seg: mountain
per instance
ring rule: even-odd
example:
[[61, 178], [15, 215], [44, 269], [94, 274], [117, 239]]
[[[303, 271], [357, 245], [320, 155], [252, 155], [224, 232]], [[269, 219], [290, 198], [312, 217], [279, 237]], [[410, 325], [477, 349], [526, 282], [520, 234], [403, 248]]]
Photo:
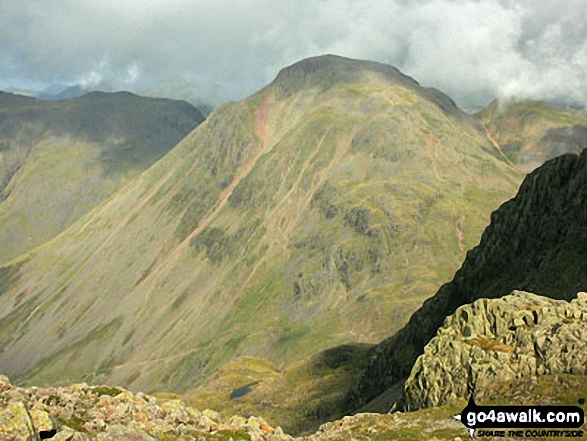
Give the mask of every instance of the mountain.
[[55, 101], [66, 100], [80, 97], [89, 93], [100, 92], [113, 92], [113, 87], [107, 84], [102, 84], [96, 87], [90, 87], [79, 84], [70, 85], [52, 84], [42, 91], [38, 92], [34, 95], [37, 99], [45, 101]]
[[0, 92], [8, 93], [18, 95], [32, 97], [34, 97], [36, 92], [31, 90], [20, 88], [11, 87], [7, 87], [1, 91]]
[[530, 172], [548, 160], [565, 153], [580, 153], [587, 145], [587, 110], [566, 108], [540, 101], [512, 99], [504, 101], [498, 100], [493, 102], [485, 109], [477, 114], [488, 131], [488, 135], [508, 158], [526, 172]]
[[56, 85], [53, 87], [48, 87], [46, 91], [37, 93], [35, 96], [37, 99], [45, 101], [60, 101], [60, 100], [76, 98], [81, 96], [92, 91], [82, 87], [81, 85], [63, 86]]
[[113, 94], [95, 92], [79, 98], [51, 103], [20, 95], [0, 93], [0, 262], [6, 262], [42, 244], [58, 234], [101, 202], [108, 198], [160, 158], [204, 119], [195, 108], [184, 102], [145, 98], [124, 92]]
[[217, 100], [204, 99], [201, 95], [203, 92], [201, 84], [188, 81], [174, 81], [167, 83], [158, 83], [154, 85], [142, 87], [137, 89], [137, 93], [143, 96], [154, 97], [160, 97], [169, 98], [186, 101], [195, 107], [207, 118], [214, 108], [213, 102], [217, 102]]
[[514, 194], [523, 174], [503, 158], [476, 119], [459, 110], [449, 97], [436, 90], [425, 88], [390, 66], [326, 55], [302, 61], [282, 70], [272, 83], [246, 100], [220, 106], [195, 130], [152, 167], [49, 243], [2, 268], [0, 318], [0, 369], [24, 383], [44, 384], [75, 381], [110, 382], [134, 389], [182, 391], [193, 389], [223, 364], [239, 355], [265, 358], [279, 369], [327, 348], [351, 342], [376, 343], [404, 325], [411, 313], [458, 269], [466, 250], [476, 243], [493, 210]]
[[451, 282], [445, 284], [413, 314], [407, 325], [390, 338], [380, 343], [351, 396], [349, 407], [356, 409], [371, 401], [380, 409], [388, 408], [403, 395], [403, 383], [410, 374], [416, 360], [423, 352], [425, 345], [432, 339], [447, 317], [455, 312], [458, 307], [482, 298], [499, 298], [519, 289], [554, 299], [569, 300], [587, 288], [587, 225], [587, 150], [579, 155], [566, 154], [549, 161], [528, 175], [524, 180], [516, 196], [492, 214], [491, 223], [484, 232], [479, 245], [467, 253], [467, 257]]

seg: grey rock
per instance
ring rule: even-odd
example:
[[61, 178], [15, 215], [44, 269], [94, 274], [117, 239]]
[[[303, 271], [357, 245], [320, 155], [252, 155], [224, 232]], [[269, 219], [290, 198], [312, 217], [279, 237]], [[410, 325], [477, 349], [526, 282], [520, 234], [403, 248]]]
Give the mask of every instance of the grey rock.
[[493, 382], [535, 377], [539, 375], [568, 373], [587, 374], [587, 319], [586, 293], [580, 293], [578, 298], [569, 302], [547, 298], [524, 292], [514, 291], [511, 295], [496, 299], [481, 299], [471, 304], [462, 306], [447, 318], [435, 337], [425, 346], [424, 352], [417, 360], [405, 385], [406, 408], [412, 410], [445, 404], [457, 398], [468, 398], [472, 390], [482, 390], [484, 386]]

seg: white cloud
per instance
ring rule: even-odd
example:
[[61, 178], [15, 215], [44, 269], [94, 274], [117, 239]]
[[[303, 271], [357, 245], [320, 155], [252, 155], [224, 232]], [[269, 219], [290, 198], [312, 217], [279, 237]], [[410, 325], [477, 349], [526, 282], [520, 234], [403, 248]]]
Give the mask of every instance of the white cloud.
[[425, 85], [435, 86], [448, 93], [464, 106], [481, 105], [496, 96], [520, 95], [539, 98], [572, 100], [587, 103], [587, 21], [583, 18], [584, 0], [557, 2], [538, 0], [301, 0], [297, 2], [276, 2], [268, 0], [83, 0], [3, 0], [0, 4], [0, 85], [18, 79], [36, 83], [77, 80], [109, 82], [115, 87], [144, 89], [156, 85], [186, 83], [204, 98], [223, 100], [244, 97], [269, 82], [282, 67], [309, 56], [328, 53], [392, 63]]
[[127, 79], [124, 81], [129, 84], [133, 84], [136, 83], [140, 75], [140, 71], [139, 67], [135, 64], [134, 63], [130, 65], [129, 65], [127, 69]]
[[102, 83], [103, 77], [101, 73], [96, 71], [90, 71], [85, 73], [84, 73], [78, 77], [78, 83], [85, 89], [94, 88], [98, 86]]

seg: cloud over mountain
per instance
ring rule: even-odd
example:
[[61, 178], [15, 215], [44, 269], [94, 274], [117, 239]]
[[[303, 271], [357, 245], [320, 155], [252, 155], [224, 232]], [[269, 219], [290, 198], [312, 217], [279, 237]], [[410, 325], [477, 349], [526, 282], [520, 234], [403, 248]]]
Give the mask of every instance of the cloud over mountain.
[[587, 102], [584, 85], [587, 79], [587, 22], [581, 16], [583, 0], [571, 0], [561, 3], [531, 0], [308, 0], [286, 4], [262, 0], [235, 3], [230, 0], [167, 1], [163, 0], [128, 1], [100, 0], [75, 1], [5, 0], [0, 5], [0, 88], [15, 85], [41, 86], [53, 82], [108, 83], [120, 88], [135, 90], [156, 85], [162, 89], [177, 87], [190, 88], [202, 97], [217, 101], [244, 97], [270, 80], [283, 66], [312, 55], [330, 53], [391, 63], [424, 83], [444, 90], [465, 106], [480, 106], [496, 96], [518, 95], [580, 103]]

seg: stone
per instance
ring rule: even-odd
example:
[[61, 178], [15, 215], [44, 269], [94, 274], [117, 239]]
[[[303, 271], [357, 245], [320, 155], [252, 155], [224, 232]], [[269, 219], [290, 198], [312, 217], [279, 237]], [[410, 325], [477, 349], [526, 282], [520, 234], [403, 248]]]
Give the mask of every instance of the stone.
[[22, 441], [36, 440], [36, 434], [34, 433], [33, 426], [29, 417], [27, 410], [22, 402], [18, 401], [19, 402], [10, 402], [5, 408], [0, 411], [0, 439], [7, 440], [24, 440]]
[[48, 413], [42, 410], [34, 408], [29, 411], [30, 418], [32, 419], [35, 428], [37, 432], [46, 431], [51, 431], [57, 428], [57, 426], [54, 421]]
[[206, 410], [202, 412], [186, 406], [182, 400], [171, 400], [158, 404], [157, 400], [145, 394], [137, 394], [121, 389], [121, 393], [113, 397], [106, 394], [101, 395], [85, 384], [56, 388], [22, 388], [11, 385], [7, 377], [0, 377], [0, 440], [16, 440], [20, 441], [39, 440], [34, 431], [56, 432], [49, 439], [59, 441], [116, 440], [137, 441], [149, 441], [157, 439], [173, 439], [194, 440], [223, 437], [226, 433], [242, 433], [252, 440], [265, 441], [292, 441], [292, 437], [272, 427], [261, 418], [251, 418], [233, 417], [227, 422], [216, 411]]
[[216, 420], [220, 420], [221, 418], [220, 414], [218, 412], [208, 409], [206, 409], [201, 413], [205, 416], [211, 419]]
[[247, 421], [247, 419], [241, 416], [238, 415], [234, 415], [236, 416], [232, 416], [229, 420], [229, 423], [234, 425], [237, 426], [242, 426], [246, 425]]
[[469, 305], [463, 305], [446, 319], [443, 326], [426, 346], [423, 353], [417, 360], [405, 385], [404, 393], [407, 409], [412, 410], [445, 404], [456, 398], [467, 398], [471, 390], [492, 382], [534, 377], [538, 375], [572, 373], [587, 373], [587, 343], [583, 337], [587, 334], [587, 322], [580, 320], [587, 311], [586, 297], [582, 293], [569, 303], [518, 291], [514, 291], [511, 295], [495, 299], [481, 299]]

